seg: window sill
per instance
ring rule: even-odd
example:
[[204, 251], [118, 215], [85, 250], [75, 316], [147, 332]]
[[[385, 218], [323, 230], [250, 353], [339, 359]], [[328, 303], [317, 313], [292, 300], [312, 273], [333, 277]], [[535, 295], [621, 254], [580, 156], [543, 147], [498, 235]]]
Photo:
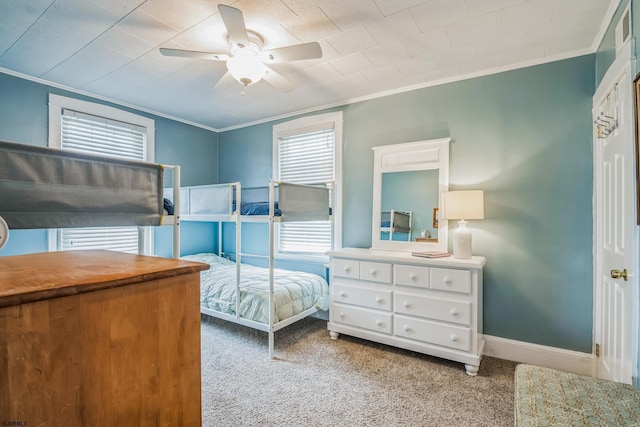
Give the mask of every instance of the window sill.
[[325, 264], [329, 262], [329, 257], [326, 255], [299, 254], [280, 253], [276, 253], [274, 257], [277, 260], [296, 261], [300, 261], [312, 263]]

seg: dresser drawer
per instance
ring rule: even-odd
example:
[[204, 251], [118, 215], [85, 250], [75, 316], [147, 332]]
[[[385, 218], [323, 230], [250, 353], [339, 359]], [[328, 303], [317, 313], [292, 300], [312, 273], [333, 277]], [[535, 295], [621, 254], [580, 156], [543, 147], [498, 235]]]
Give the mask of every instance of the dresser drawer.
[[390, 334], [392, 325], [392, 317], [390, 313], [349, 306], [338, 304], [332, 304], [330, 313], [333, 322], [339, 323], [383, 333]]
[[430, 297], [408, 293], [400, 292], [395, 292], [394, 299], [394, 312], [396, 313], [422, 317], [470, 326], [472, 306], [471, 302], [464, 302]]
[[360, 261], [360, 279], [362, 280], [373, 281], [383, 283], [391, 283], [391, 264], [384, 263], [370, 262]]
[[335, 302], [356, 305], [389, 311], [391, 310], [392, 293], [390, 289], [389, 290], [373, 289], [354, 286], [350, 286], [341, 284], [332, 284], [333, 300]]
[[359, 261], [355, 260], [345, 259], [333, 259], [331, 273], [335, 276], [357, 279], [359, 278]]
[[395, 317], [394, 334], [398, 336], [464, 351], [471, 351], [471, 329], [424, 320], [396, 315]]
[[460, 270], [440, 268], [430, 268], [430, 288], [440, 290], [463, 293], [469, 294], [471, 291], [471, 272], [467, 270]]
[[408, 265], [394, 265], [394, 283], [398, 285], [412, 286], [416, 287], [427, 288], [429, 287], [429, 268], [425, 267]]

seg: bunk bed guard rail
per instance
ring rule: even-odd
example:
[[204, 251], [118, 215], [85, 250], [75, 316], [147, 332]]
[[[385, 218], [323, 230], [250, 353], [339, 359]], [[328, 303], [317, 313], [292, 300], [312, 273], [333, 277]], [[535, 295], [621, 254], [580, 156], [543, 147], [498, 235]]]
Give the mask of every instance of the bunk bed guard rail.
[[11, 229], [62, 228], [104, 226], [160, 226], [163, 213], [163, 165], [93, 155], [51, 148], [0, 141], [0, 214]]
[[330, 215], [330, 187], [315, 187], [304, 185], [287, 183], [278, 181], [278, 198], [279, 208], [283, 211], [282, 218], [283, 221], [310, 221], [314, 220], [319, 221], [329, 219]]

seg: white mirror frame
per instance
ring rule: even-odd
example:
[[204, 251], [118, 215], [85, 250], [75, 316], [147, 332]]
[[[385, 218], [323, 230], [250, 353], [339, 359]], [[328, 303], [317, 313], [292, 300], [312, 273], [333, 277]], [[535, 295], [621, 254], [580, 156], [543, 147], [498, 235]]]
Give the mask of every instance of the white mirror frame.
[[442, 206], [443, 193], [448, 192], [449, 182], [449, 148], [450, 138], [420, 141], [382, 146], [374, 147], [373, 206], [372, 241], [372, 249], [398, 251], [448, 251], [448, 221], [440, 220], [438, 224], [438, 242], [409, 242], [382, 240], [380, 231], [382, 199], [382, 174], [388, 172], [397, 172], [431, 170], [439, 169], [439, 206]]

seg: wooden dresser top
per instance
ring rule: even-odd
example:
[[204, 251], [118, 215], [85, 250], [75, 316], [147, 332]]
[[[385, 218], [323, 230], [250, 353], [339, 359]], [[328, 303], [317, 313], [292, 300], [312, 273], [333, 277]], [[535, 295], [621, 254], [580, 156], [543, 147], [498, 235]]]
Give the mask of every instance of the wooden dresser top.
[[176, 259], [136, 255], [104, 250], [90, 250], [86, 251], [67, 251], [0, 257], [0, 307], [7, 307], [47, 299], [133, 284], [170, 277], [198, 272], [209, 268], [208, 264]]

